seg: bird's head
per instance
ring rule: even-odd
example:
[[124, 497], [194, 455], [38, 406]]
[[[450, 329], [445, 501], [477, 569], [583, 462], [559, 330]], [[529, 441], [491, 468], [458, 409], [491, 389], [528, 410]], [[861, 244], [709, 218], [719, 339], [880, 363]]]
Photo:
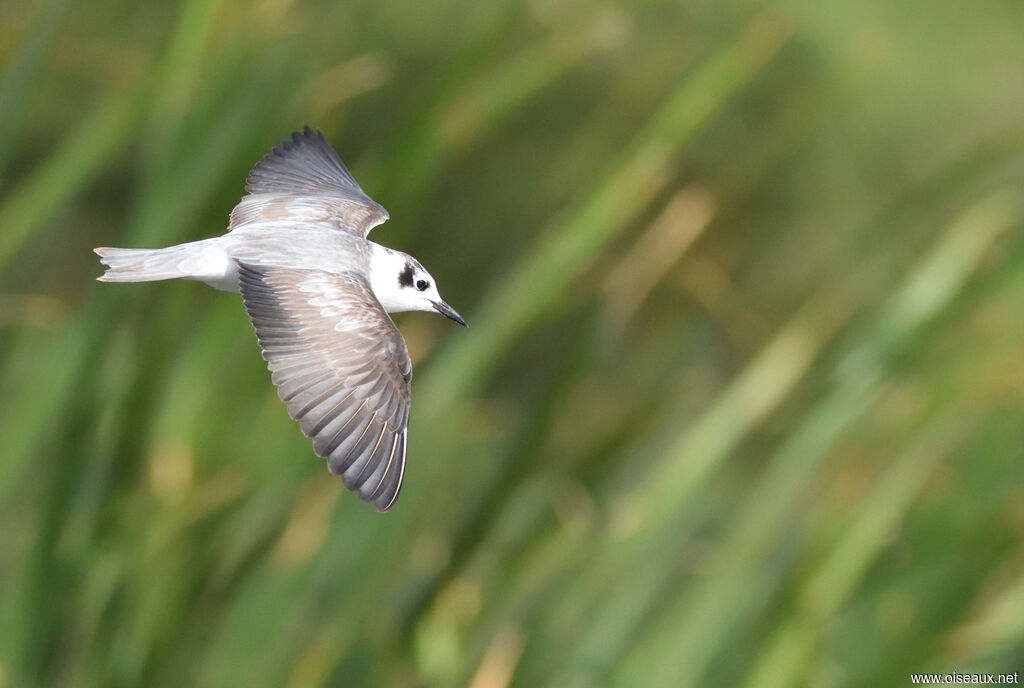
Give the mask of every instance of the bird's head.
[[385, 310], [390, 313], [409, 311], [430, 311], [439, 313], [465, 327], [466, 322], [458, 313], [441, 298], [434, 279], [416, 259], [402, 252], [375, 245], [370, 262], [370, 276], [371, 288]]

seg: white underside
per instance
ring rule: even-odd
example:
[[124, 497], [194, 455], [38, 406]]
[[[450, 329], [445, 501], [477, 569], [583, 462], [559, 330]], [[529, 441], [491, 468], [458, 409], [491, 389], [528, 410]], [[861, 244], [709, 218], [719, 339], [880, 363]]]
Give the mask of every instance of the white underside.
[[239, 279], [237, 263], [229, 257], [227, 253], [219, 247], [215, 246], [203, 247], [205, 248], [186, 261], [187, 265], [183, 266], [183, 271], [190, 275], [190, 279], [201, 281], [222, 291], [239, 292]]

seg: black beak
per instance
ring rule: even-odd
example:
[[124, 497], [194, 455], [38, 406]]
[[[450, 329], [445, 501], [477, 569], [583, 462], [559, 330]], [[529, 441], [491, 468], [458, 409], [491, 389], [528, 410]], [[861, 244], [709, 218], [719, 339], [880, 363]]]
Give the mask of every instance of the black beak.
[[465, 321], [453, 308], [443, 301], [439, 301], [435, 302], [432, 302], [434, 308], [441, 314], [459, 324], [468, 327], [467, 323]]

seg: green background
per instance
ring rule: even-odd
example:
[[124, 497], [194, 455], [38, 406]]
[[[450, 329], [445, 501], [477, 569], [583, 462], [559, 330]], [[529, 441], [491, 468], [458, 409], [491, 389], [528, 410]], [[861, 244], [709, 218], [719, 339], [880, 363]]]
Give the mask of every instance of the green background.
[[[910, 672], [1012, 672], [1024, 669], [1024, 13], [1020, 0], [617, 2], [187, 0], [180, 2], [5, 0], [0, 18], [0, 687], [47, 686], [473, 686], [871, 687], [910, 685]], [[418, 256], [471, 329], [423, 313], [397, 316], [416, 364], [406, 486], [393, 512], [377, 515], [329, 475], [276, 397], [238, 297], [191, 282], [101, 285], [93, 246], [161, 246], [221, 233], [251, 164], [302, 124], [321, 128], [391, 219], [372, 238]]]

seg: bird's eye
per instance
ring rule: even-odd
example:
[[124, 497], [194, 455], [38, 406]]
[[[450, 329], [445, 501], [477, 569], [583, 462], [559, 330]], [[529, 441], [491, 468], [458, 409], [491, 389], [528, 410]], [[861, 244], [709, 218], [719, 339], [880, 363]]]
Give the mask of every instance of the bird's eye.
[[425, 280], [421, 279], [416, 281], [416, 288], [420, 291], [424, 291], [429, 288], [429, 283]]

